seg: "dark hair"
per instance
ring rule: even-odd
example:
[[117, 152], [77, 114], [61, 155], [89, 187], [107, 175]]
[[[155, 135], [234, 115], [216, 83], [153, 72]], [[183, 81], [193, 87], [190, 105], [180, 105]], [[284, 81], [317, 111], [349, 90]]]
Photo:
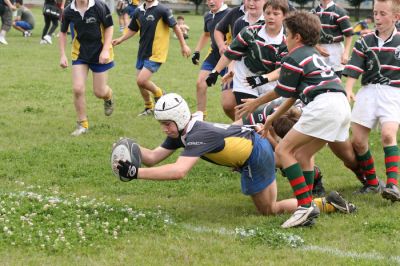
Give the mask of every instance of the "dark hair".
[[292, 128], [297, 122], [301, 115], [301, 112], [299, 108], [295, 107], [291, 107], [287, 112], [280, 117], [273, 121], [272, 125], [275, 132], [280, 138], [283, 138]]
[[23, 5], [23, 0], [17, 0], [15, 1], [16, 3], [17, 4]]
[[284, 19], [284, 23], [286, 27], [293, 35], [298, 34], [301, 36], [302, 40], [301, 42], [305, 45], [311, 46], [315, 46], [318, 42], [320, 38], [321, 24], [319, 18], [315, 15], [311, 13], [304, 11], [296, 11], [291, 13]]
[[374, 17], [370, 15], [368, 15], [368, 17], [367, 15], [365, 19], [368, 19], [372, 21], [373, 23], [374, 21]]
[[180, 20], [178, 19], [184, 20], [184, 17], [180, 15], [178, 17], [177, 15], [177, 20]]
[[280, 9], [285, 16], [288, 13], [289, 9], [289, 5], [287, 0], [267, 0], [263, 7], [263, 11], [264, 11], [270, 6], [274, 9]]

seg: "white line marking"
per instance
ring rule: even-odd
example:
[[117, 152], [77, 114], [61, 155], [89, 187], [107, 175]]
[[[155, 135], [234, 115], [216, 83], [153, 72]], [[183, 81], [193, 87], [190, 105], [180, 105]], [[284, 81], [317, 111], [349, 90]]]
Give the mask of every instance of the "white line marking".
[[[343, 251], [339, 249], [328, 247], [308, 245], [299, 248], [304, 250], [322, 253], [326, 253], [337, 257], [346, 258], [360, 259], [364, 260], [381, 261], [391, 261], [400, 264], [400, 256], [388, 256], [380, 254], [375, 252], [367, 253], [363, 253], [348, 251]], [[183, 224], [184, 228], [191, 231], [201, 233], [214, 233], [222, 235], [235, 235], [235, 231], [230, 229], [223, 228], [217, 228], [215, 229], [203, 226], [195, 226], [188, 224]]]

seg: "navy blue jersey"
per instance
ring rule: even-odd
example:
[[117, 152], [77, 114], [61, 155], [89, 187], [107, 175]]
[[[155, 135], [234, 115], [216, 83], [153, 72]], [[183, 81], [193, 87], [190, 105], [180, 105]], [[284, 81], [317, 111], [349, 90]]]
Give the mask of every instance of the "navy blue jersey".
[[244, 5], [242, 5], [231, 9], [217, 25], [215, 29], [219, 31], [225, 35], [227, 42], [228, 46], [230, 44], [234, 37], [233, 31], [234, 25], [237, 19], [241, 17], [245, 14], [244, 9]]
[[129, 25], [129, 29], [136, 32], [140, 31], [140, 35], [138, 55], [138, 59], [148, 59], [155, 62], [164, 63], [167, 57], [169, 46], [169, 38], [170, 40], [169, 28], [174, 27], [177, 23], [169, 9], [162, 4], [158, 3], [146, 9], [146, 2], [136, 9]]

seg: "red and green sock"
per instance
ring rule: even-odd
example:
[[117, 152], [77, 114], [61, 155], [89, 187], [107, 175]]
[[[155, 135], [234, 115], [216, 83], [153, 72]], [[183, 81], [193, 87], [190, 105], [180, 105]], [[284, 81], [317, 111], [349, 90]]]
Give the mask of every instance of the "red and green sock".
[[303, 171], [303, 175], [305, 179], [305, 181], [309, 189], [309, 191], [312, 191], [314, 182], [314, 171]]
[[284, 169], [283, 169], [288, 179], [293, 190], [295, 196], [298, 202], [298, 206], [309, 207], [310, 207], [312, 199], [312, 197], [307, 184], [301, 168], [299, 164], [297, 163], [296, 163]]
[[364, 154], [362, 155], [356, 155], [357, 160], [359, 163], [364, 173], [367, 180], [367, 184], [370, 185], [374, 186], [378, 186], [378, 181], [374, 165], [374, 160], [369, 150]]
[[400, 159], [399, 152], [399, 148], [396, 146], [386, 146], [388, 147], [384, 147], [385, 163], [387, 179], [387, 184], [392, 184], [397, 186], [398, 184], [398, 173], [399, 157]]

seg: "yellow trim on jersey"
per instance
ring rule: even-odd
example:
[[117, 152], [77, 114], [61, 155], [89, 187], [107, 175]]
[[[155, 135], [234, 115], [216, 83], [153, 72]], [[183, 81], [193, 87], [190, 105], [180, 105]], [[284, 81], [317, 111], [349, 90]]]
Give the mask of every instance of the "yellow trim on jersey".
[[169, 47], [169, 38], [170, 40], [169, 31], [169, 27], [161, 18], [157, 23], [156, 29], [153, 42], [152, 51], [152, 55], [149, 59], [149, 60], [160, 63], [164, 63], [166, 61]]
[[140, 2], [139, 0], [132, 0], [132, 5], [134, 5], [138, 6]]
[[243, 166], [250, 156], [253, 149], [253, 145], [251, 139], [248, 139], [240, 137], [229, 137], [225, 139], [225, 145], [224, 149], [219, 152], [213, 153], [208, 153], [203, 156], [217, 164], [223, 165], [231, 167], [239, 167]]
[[71, 55], [71, 59], [73, 60], [77, 60], [79, 56], [80, 46], [80, 44], [78, 40], [77, 39], [77, 32], [74, 28], [74, 38], [72, 44]]
[[[113, 61], [114, 58], [113, 47], [114, 46], [110, 45], [109, 52], [109, 62]], [[104, 30], [105, 30], [103, 25], [101, 23], [100, 27], [101, 33], [101, 41], [104, 46], [105, 35], [104, 37]]]

